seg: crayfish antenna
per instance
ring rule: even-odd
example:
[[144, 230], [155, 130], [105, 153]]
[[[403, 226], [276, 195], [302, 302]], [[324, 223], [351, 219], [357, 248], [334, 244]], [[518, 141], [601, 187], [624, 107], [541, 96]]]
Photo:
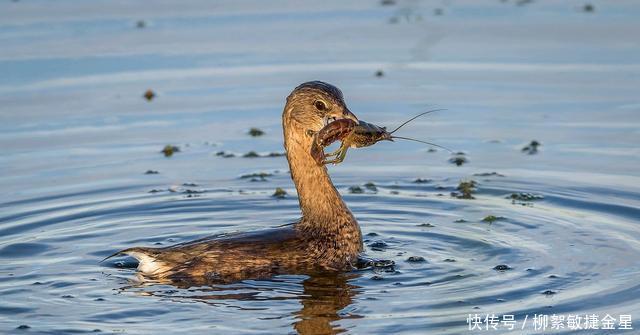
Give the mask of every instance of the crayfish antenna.
[[392, 139], [395, 138], [418, 142], [421, 143], [437, 147], [441, 148], [448, 151], [448, 152], [452, 153], [454, 152], [450, 149], [446, 147], [433, 143], [425, 141], [415, 139], [411, 138], [402, 137], [396, 136], [394, 136], [390, 138]]
[[406, 121], [399, 126], [395, 129], [392, 131], [388, 133], [391, 134], [392, 134], [401, 128], [405, 125], [419, 117], [427, 114], [439, 111], [443, 111], [447, 109], [433, 109], [435, 110], [430, 110], [419, 114]]

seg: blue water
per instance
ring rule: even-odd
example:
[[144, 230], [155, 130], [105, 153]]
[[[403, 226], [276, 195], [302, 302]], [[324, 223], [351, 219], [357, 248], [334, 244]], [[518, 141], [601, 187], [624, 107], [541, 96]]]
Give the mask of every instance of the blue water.
[[[518, 333], [541, 333], [530, 323], [534, 315], [630, 315], [635, 329], [640, 311], [640, 145], [640, 41], [640, 5], [635, 1], [593, 2], [594, 12], [584, 12], [582, 1], [536, 1], [521, 6], [512, 1], [402, 1], [386, 6], [377, 1], [287, 3], [190, 1], [186, 2], [36, 1], [21, 0], [0, 2], [0, 283], [0, 333], [217, 333], [299, 333], [304, 334], [471, 333], [468, 315], [515, 315]], [[183, 287], [139, 282], [129, 263], [98, 262], [117, 250], [134, 245], [165, 246], [221, 232], [248, 231], [295, 221], [300, 213], [285, 158], [242, 158], [244, 152], [282, 152], [281, 114], [285, 97], [299, 83], [317, 78], [341, 87], [350, 109], [363, 120], [391, 127], [428, 108], [447, 108], [402, 128], [401, 135], [427, 140], [464, 152], [468, 162], [460, 167], [450, 163], [451, 154], [409, 142], [381, 143], [366, 149], [350, 150], [345, 163], [329, 168], [333, 180], [361, 224], [368, 256], [396, 261], [395, 270], [356, 271], [338, 276], [285, 276], [212, 287]], [[460, 181], [476, 180], [474, 200], [452, 197]], [[533, 139], [542, 143], [537, 154], [529, 155], [520, 150]], [[512, 202], [511, 193], [530, 193], [543, 199]], [[251, 181], [241, 175], [256, 172], [272, 173], [265, 181]], [[159, 152], [168, 143], [182, 150], [167, 159]], [[264, 130], [266, 135], [255, 139], [245, 134], [253, 126]], [[277, 186], [289, 194], [281, 201], [271, 196]], [[150, 102], [141, 97], [148, 88], [157, 94]], [[237, 155], [231, 159], [215, 156], [220, 150]], [[363, 187], [363, 194], [350, 194], [351, 186]], [[422, 256], [425, 262], [407, 262], [410, 256]], [[579, 330], [579, 334], [599, 334], [604, 330]], [[492, 223], [483, 221], [489, 214], [500, 218]], [[369, 181], [377, 185], [375, 191], [364, 188]], [[369, 247], [384, 240], [385, 248]], [[509, 271], [493, 269], [507, 264]], [[504, 326], [492, 332], [509, 332]]]

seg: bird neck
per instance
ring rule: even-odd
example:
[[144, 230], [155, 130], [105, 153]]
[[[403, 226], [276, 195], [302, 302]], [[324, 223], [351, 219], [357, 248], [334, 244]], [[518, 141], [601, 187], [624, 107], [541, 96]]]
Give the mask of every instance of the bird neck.
[[284, 121], [284, 129], [285, 147], [292, 178], [296, 187], [303, 218], [300, 223], [317, 226], [312, 228], [325, 228], [329, 229], [338, 221], [348, 221], [357, 226], [357, 223], [330, 179], [327, 169], [324, 165], [319, 165], [313, 158], [310, 152], [312, 141], [303, 128], [294, 124], [294, 120]]

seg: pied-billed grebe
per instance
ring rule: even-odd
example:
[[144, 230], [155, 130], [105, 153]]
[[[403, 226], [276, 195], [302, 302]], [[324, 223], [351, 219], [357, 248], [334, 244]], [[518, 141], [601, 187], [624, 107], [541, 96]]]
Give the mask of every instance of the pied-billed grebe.
[[282, 118], [285, 148], [292, 178], [297, 190], [302, 217], [298, 222], [280, 227], [247, 233], [214, 236], [162, 248], [136, 247], [123, 250], [114, 255], [127, 254], [139, 260], [138, 270], [146, 276], [159, 279], [227, 282], [250, 278], [262, 278], [281, 273], [304, 273], [327, 270], [338, 271], [353, 269], [363, 248], [360, 227], [331, 181], [325, 166], [316, 162], [311, 154], [314, 135], [330, 121], [344, 118], [358, 121], [355, 115], [351, 113], [344, 102], [342, 92], [334, 86], [320, 81], [305, 82], [294, 89], [287, 99]]

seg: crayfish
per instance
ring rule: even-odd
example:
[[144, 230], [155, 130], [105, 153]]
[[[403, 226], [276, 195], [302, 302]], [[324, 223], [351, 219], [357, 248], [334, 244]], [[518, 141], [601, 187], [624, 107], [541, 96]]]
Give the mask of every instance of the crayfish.
[[[386, 127], [381, 127], [361, 120], [357, 122], [350, 119], [339, 119], [330, 123], [316, 133], [314, 141], [311, 150], [311, 155], [319, 165], [330, 164], [338, 164], [343, 161], [349, 148], [359, 148], [373, 145], [380, 141], [386, 140], [391, 141], [395, 139], [401, 139], [414, 141], [438, 147], [450, 151], [451, 150], [442, 146], [432, 143], [411, 138], [402, 137], [393, 135], [396, 131], [408, 123], [421, 116], [438, 110], [431, 110], [417, 115], [403, 123], [391, 132], [387, 132]], [[339, 140], [342, 142], [340, 146], [335, 152], [324, 154], [324, 148]]]

